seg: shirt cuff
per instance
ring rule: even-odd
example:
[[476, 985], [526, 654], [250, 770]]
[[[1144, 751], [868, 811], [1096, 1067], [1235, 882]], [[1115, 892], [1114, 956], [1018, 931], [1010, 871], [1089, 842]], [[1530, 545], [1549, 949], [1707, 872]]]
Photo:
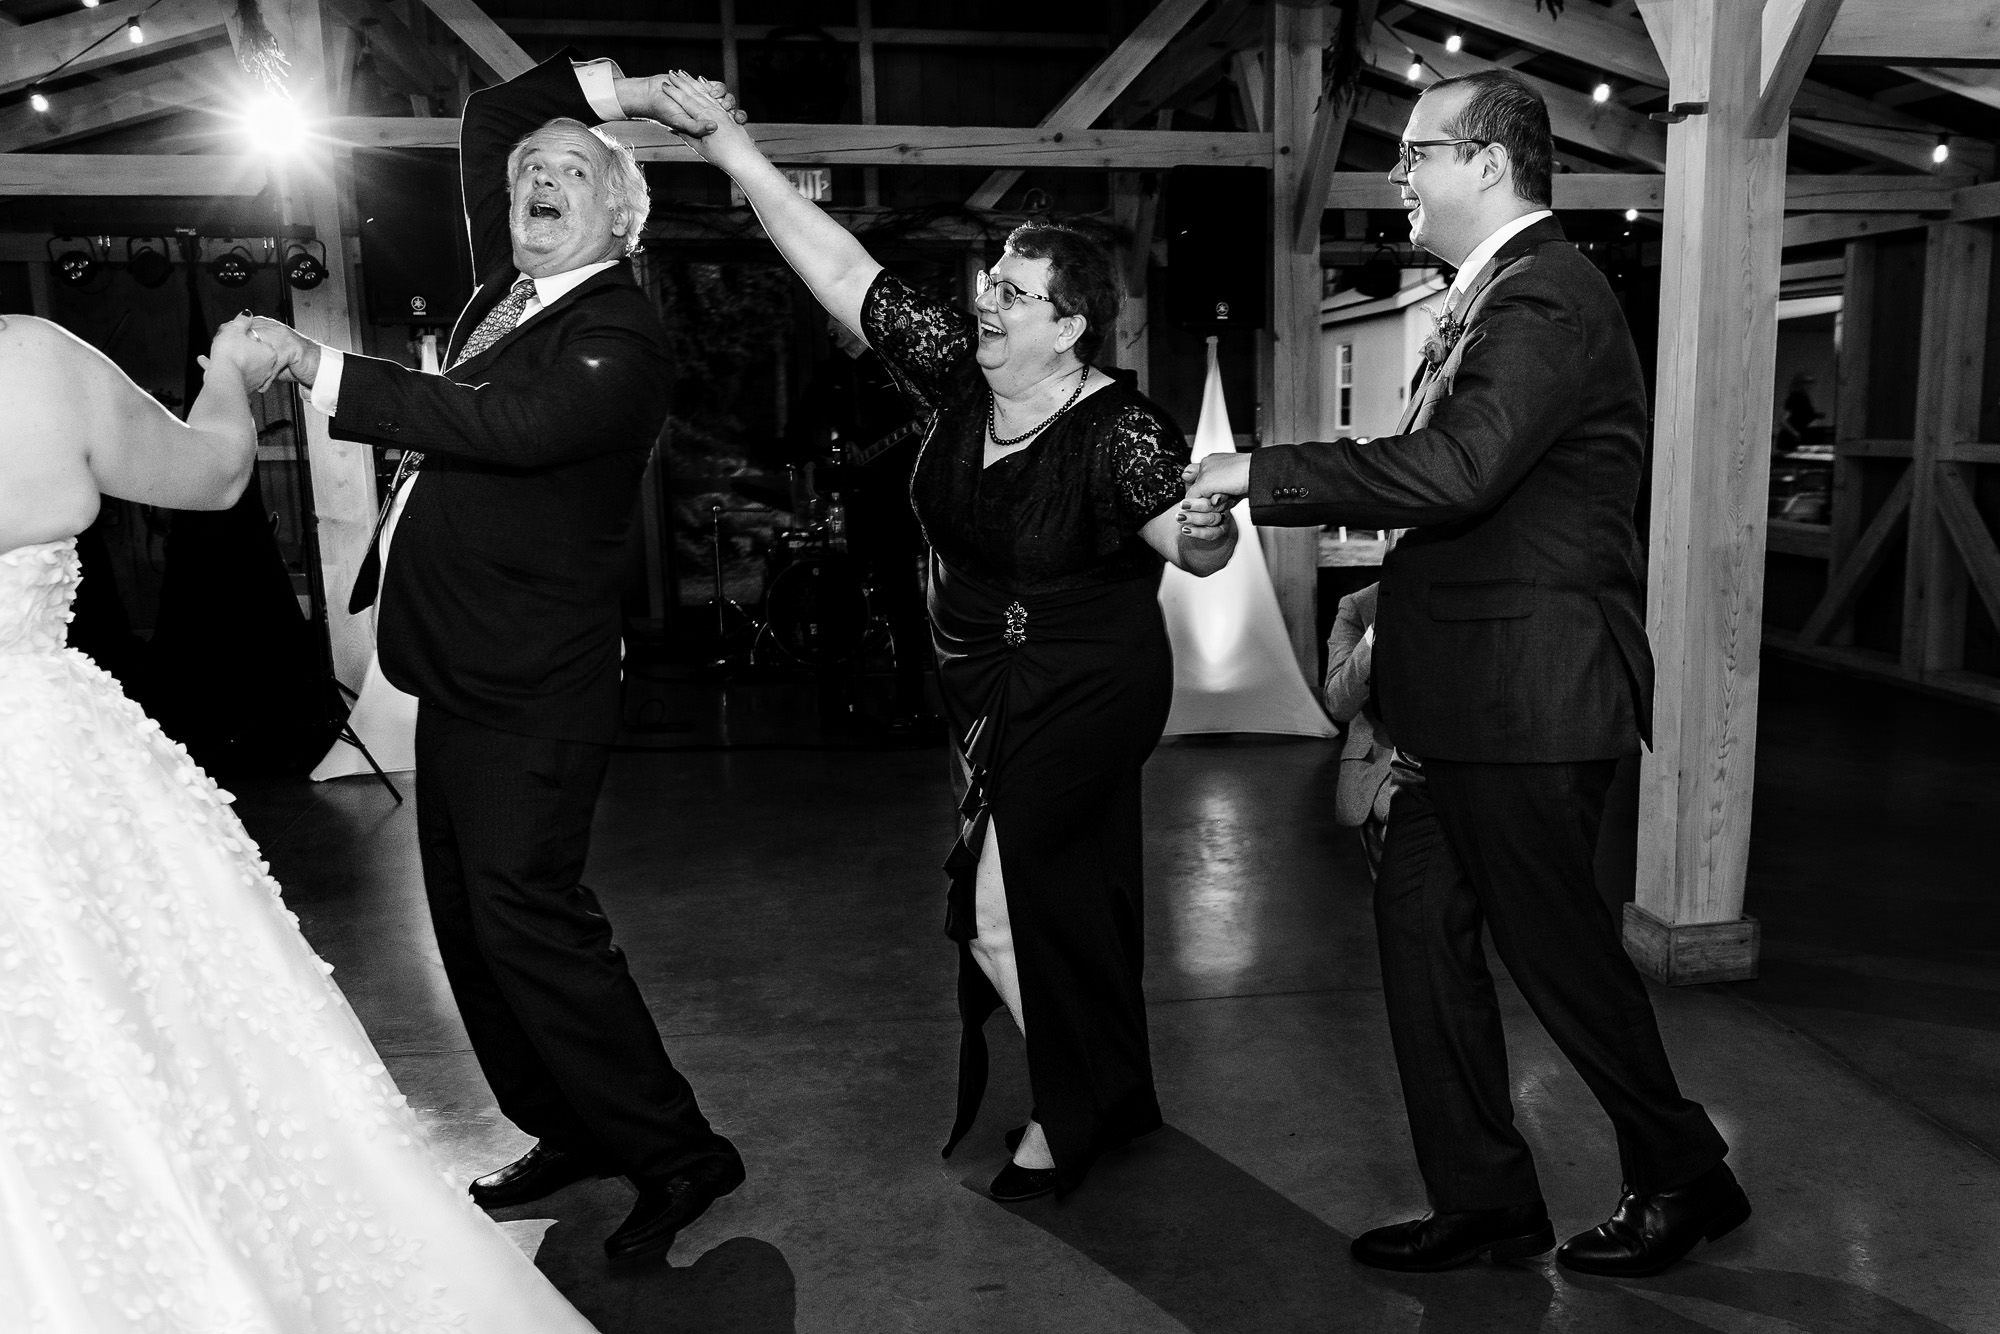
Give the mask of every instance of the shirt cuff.
[[344, 365], [344, 354], [339, 350], [322, 346], [320, 353], [319, 365], [309, 397], [310, 407], [329, 417], [337, 415], [341, 378]]
[[613, 81], [623, 75], [617, 63], [607, 58], [578, 63], [574, 67], [582, 92], [595, 114], [603, 121], [620, 121], [628, 118], [619, 101]]

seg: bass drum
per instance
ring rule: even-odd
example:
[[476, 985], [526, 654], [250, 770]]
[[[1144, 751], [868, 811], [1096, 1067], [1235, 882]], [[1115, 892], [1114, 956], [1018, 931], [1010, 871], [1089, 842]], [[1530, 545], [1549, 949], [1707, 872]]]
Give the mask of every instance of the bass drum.
[[768, 590], [766, 611], [767, 631], [777, 647], [789, 660], [812, 668], [846, 663], [861, 651], [868, 629], [869, 613], [866, 593], [848, 557], [834, 551], [801, 555], [779, 573]]

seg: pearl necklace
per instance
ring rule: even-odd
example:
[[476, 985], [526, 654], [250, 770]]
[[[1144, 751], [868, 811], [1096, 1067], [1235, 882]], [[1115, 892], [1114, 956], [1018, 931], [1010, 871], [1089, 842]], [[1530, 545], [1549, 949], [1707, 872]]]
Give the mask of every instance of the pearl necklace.
[[1087, 381], [1091, 367], [1086, 364], [1081, 371], [1076, 389], [1062, 407], [1023, 433], [1011, 438], [1000, 438], [997, 428], [997, 399], [989, 387], [988, 420], [987, 424], [990, 441], [997, 447], [1009, 447], [1027, 440], [1042, 431], [1070, 410], [1079, 399]]

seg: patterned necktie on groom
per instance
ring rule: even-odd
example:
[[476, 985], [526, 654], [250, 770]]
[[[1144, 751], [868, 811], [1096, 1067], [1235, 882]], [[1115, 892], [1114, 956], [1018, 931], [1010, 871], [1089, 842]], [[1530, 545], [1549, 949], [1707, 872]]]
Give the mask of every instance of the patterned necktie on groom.
[[[421, 451], [405, 450], [385, 496], [349, 600], [348, 613], [356, 614], [373, 604], [379, 591], [381, 571], [380, 540], [393, 509], [396, 497], [408, 480], [421, 466], [424, 457]], [[517, 326], [529, 301], [536, 297], [534, 279], [522, 276], [475, 328], [451, 364], [451, 370], [486, 351]]]

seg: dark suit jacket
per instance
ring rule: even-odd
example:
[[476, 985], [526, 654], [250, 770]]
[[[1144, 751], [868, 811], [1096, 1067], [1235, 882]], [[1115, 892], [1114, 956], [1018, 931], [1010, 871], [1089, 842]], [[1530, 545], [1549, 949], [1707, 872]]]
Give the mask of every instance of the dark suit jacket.
[[1488, 281], [1467, 307], [1465, 332], [1436, 372], [1420, 385], [1417, 411], [1406, 433], [1362, 443], [1350, 440], [1269, 446], [1253, 454], [1249, 497], [1256, 522], [1412, 528], [1385, 560], [1379, 595], [1374, 670], [1378, 712], [1398, 746], [1419, 757], [1474, 762], [1552, 762], [1609, 758], [1634, 752], [1649, 737], [1653, 666], [1643, 622], [1642, 552], [1633, 514], [1646, 456], [1648, 417], [1641, 365], [1622, 314], [1605, 280], [1548, 219], [1530, 226], [1501, 246]]
[[[394, 537], [381, 598], [378, 650], [385, 675], [397, 686], [460, 716], [507, 731], [569, 740], [608, 741], [615, 731], [618, 705], [619, 597], [642, 471], [668, 407], [665, 333], [651, 302], [624, 261], [592, 276], [480, 355], [440, 376], [417, 373], [390, 361], [348, 356], [333, 431], [338, 437], [423, 450], [424, 464]], [[462, 126], [461, 167], [473, 255], [483, 281], [451, 335], [452, 356], [516, 279], [507, 224], [506, 157], [514, 142], [556, 116], [596, 122], [566, 54], [467, 100]]]

